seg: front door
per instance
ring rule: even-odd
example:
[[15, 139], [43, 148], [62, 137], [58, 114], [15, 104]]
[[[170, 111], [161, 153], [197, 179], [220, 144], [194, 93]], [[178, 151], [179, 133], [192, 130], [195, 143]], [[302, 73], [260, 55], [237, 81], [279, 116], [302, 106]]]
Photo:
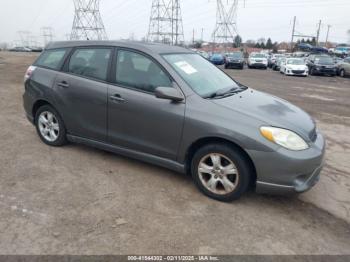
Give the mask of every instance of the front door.
[[185, 102], [178, 103], [168, 100], [156, 98], [154, 94], [155, 88], [160, 86], [164, 87], [175, 88], [170, 77], [153, 59], [141, 53], [125, 50], [119, 50], [115, 60], [116, 68], [114, 73], [115, 84], [108, 87], [108, 138], [110, 142], [118, 146], [174, 160], [176, 159], [178, 149], [182, 134], [185, 109]]

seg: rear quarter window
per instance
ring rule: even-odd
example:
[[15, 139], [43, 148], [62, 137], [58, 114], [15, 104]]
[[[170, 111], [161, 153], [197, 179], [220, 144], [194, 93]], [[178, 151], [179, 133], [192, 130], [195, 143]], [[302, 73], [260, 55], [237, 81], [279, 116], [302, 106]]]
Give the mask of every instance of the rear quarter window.
[[43, 52], [43, 53], [38, 59], [35, 64], [37, 66], [39, 66], [56, 70], [59, 69], [59, 68], [63, 61], [62, 61], [65, 56], [67, 49], [56, 49], [54, 50], [47, 50]]

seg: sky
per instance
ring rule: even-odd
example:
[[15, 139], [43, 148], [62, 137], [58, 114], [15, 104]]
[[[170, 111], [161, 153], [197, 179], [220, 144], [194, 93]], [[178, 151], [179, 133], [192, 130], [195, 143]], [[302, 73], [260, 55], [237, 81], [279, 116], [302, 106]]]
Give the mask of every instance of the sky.
[[[315, 36], [318, 22], [322, 20], [320, 36], [320, 41], [325, 41], [327, 30], [327, 25], [331, 25], [329, 36], [329, 41], [341, 43], [348, 42], [350, 38], [346, 31], [350, 29], [350, 0], [245, 0], [240, 0], [237, 15], [237, 22], [238, 32], [244, 41], [271, 37], [272, 41], [291, 41], [293, 17], [297, 15], [296, 32]], [[71, 30], [74, 14], [74, 7], [73, 0], [0, 0], [0, 42], [12, 42], [20, 39], [18, 31], [29, 31], [39, 41], [43, 41], [40, 28], [45, 27], [52, 27], [54, 31], [54, 40], [65, 40]], [[100, 11], [109, 39], [129, 38], [133, 34], [136, 39], [140, 39], [147, 34], [151, 9], [152, 0], [100, 0]], [[212, 40], [211, 36], [215, 26], [216, 18], [216, 0], [180, 0], [182, 13], [185, 41], [191, 41], [194, 29], [196, 39], [200, 39], [202, 28], [204, 28], [204, 40], [208, 41]], [[222, 0], [226, 4], [233, 0]]]

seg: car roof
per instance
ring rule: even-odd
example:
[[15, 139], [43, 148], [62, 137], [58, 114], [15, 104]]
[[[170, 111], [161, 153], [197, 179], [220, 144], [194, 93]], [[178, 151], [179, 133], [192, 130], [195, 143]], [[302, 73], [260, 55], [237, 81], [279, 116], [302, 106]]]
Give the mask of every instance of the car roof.
[[104, 41], [94, 40], [92, 41], [88, 40], [83, 41], [67, 41], [51, 42], [47, 45], [45, 49], [49, 49], [66, 48], [75, 47], [98, 46], [105, 46], [122, 47], [134, 49], [148, 53], [162, 54], [167, 53], [196, 53], [191, 50], [182, 47], [176, 46], [167, 45], [158, 43], [143, 42], [131, 41]]

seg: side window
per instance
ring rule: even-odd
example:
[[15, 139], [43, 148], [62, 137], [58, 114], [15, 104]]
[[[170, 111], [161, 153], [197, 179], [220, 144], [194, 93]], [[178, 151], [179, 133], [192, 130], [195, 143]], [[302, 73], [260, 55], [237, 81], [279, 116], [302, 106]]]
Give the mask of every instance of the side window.
[[100, 80], [107, 80], [107, 74], [109, 59], [110, 59], [111, 49], [107, 48], [82, 48], [80, 49], [76, 49], [72, 55], [69, 62], [68, 69], [69, 72], [74, 74], [92, 78]]
[[116, 79], [117, 83], [149, 92], [154, 92], [156, 87], [172, 87], [172, 82], [167, 75], [157, 64], [150, 59], [140, 54], [134, 52], [121, 50], [122, 51], [118, 51], [117, 60], [117, 66]]
[[35, 65], [44, 67], [57, 70], [61, 64], [62, 61], [67, 51], [67, 49], [57, 49], [53, 50], [45, 50], [41, 56], [38, 59], [35, 64]]

